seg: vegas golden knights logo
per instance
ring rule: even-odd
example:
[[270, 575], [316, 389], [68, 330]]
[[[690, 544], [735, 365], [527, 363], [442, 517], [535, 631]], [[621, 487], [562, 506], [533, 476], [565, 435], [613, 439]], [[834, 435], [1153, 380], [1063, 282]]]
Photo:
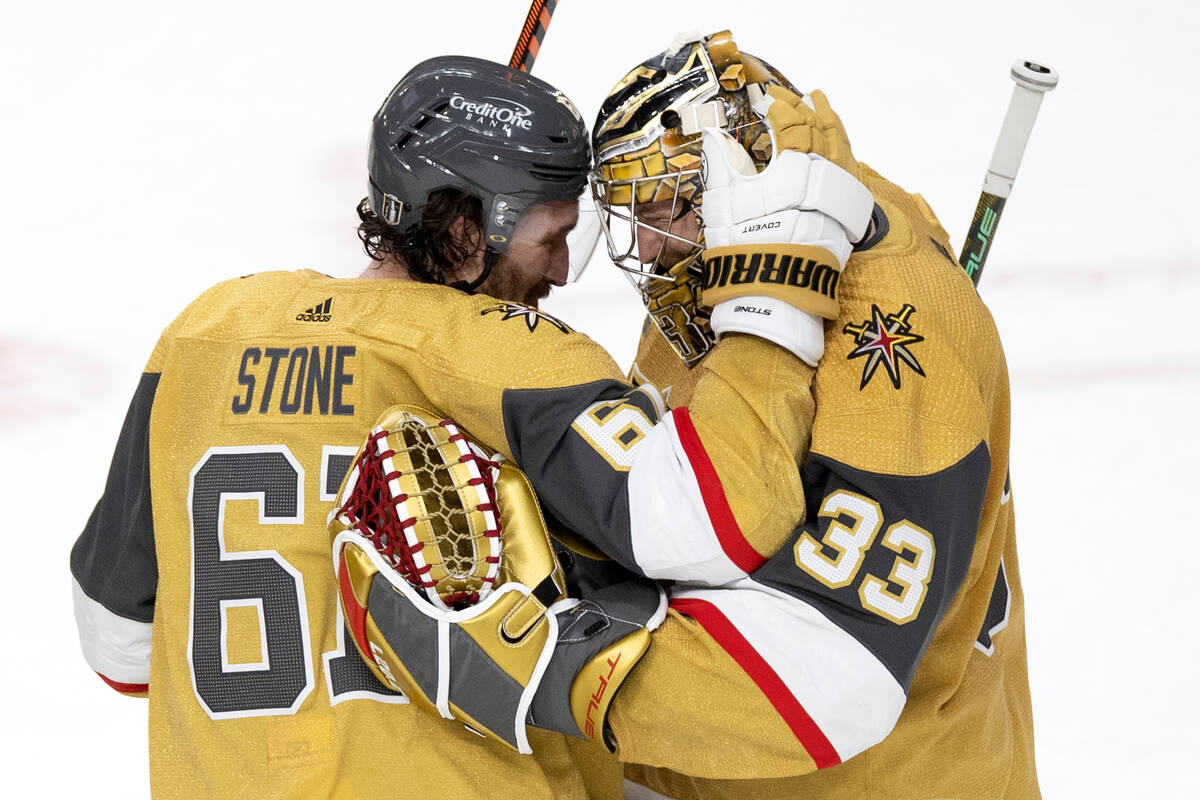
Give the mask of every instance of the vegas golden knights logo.
[[572, 329], [567, 325], [549, 314], [535, 308], [516, 303], [503, 303], [487, 308], [480, 312], [481, 316], [497, 312], [501, 313], [501, 320], [522, 319], [530, 332], [536, 331], [539, 321], [543, 321], [564, 333], [572, 333]]
[[882, 364], [895, 390], [901, 388], [900, 364], [905, 364], [917, 374], [924, 377], [925, 373], [909, 347], [923, 341], [923, 337], [913, 333], [909, 321], [916, 308], [906, 303], [898, 313], [885, 315], [873, 304], [871, 318], [860, 325], [846, 324], [842, 333], [855, 337], [856, 347], [848, 354], [847, 359], [866, 358], [859, 391], [865, 388]]

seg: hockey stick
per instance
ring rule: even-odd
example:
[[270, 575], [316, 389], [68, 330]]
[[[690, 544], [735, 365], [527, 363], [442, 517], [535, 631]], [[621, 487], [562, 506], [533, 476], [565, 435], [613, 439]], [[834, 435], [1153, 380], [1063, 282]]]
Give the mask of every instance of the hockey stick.
[[526, 72], [531, 70], [557, 4], [557, 0], [532, 0], [528, 14], [509, 62], [509, 67]]
[[[557, 4], [557, 0], [533, 0], [508, 66], [526, 72], [530, 72], [539, 51]], [[580, 199], [580, 219], [568, 235], [568, 248], [570, 252], [585, 253], [577, 268], [573, 259], [568, 275], [568, 282], [576, 281], [589, 260], [599, 236], [599, 220], [588, 194], [584, 192]]]
[[1016, 84], [984, 182], [977, 208], [959, 261], [973, 281], [977, 285], [1007, 199], [1010, 193], [1044, 94], [1057, 86], [1059, 78], [1057, 70], [1029, 61], [1018, 61], [1013, 64], [1010, 74]]

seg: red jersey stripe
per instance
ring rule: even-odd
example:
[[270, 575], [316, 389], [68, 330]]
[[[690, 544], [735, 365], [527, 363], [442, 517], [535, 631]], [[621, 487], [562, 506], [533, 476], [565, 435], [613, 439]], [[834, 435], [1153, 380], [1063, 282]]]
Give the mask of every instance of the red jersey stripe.
[[729, 505], [722, 486], [710, 459], [690, 418], [690, 411], [685, 407], [679, 407], [671, 412], [678, 438], [695, 474], [706, 509], [721, 548], [732, 562], [749, 575], [767, 560], [755, 550], [744, 537]]
[[115, 690], [123, 694], [138, 695], [145, 695], [148, 691], [148, 684], [132, 684], [115, 681], [98, 672], [96, 674], [107, 684]]
[[695, 598], [673, 598], [669, 604], [675, 610], [694, 618], [752, 679], [772, 704], [820, 769], [838, 765], [842, 761], [834, 747], [779, 676], [730, 621], [714, 604]]

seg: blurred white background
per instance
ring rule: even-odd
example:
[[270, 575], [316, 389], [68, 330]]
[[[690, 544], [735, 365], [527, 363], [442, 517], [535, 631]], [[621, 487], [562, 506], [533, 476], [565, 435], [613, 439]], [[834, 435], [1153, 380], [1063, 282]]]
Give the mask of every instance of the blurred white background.
[[[1189, 541], [1200, 532], [1189, 505], [1200, 475], [1194, 393], [1200, 388], [1200, 347], [1193, 331], [1200, 297], [1200, 232], [1193, 221], [1197, 168], [1200, 4], [1175, 1], [1051, 0], [1022, 5], [870, 0], [847, 3], [561, 1], [534, 73], [566, 90], [590, 120], [610, 84], [681, 31], [732, 29], [741, 47], [772, 62], [802, 89], [823, 88], [846, 123], [857, 157], [929, 201], [956, 242], [964, 237], [1011, 90], [1007, 67], [1019, 57], [1057, 66], [1061, 87], [1047, 96], [980, 288], [1005, 342], [1013, 382], [1013, 470], [1041, 784], [1046, 798], [1196, 797], [1200, 786], [1194, 721], [1200, 708]], [[153, 2], [68, 0], [7, 6], [0, 27], [0, 261], [8, 287], [0, 318], [0, 432], [3, 496], [19, 546], [0, 590], [6, 636], [0, 672], [8, 696], [0, 747], [9, 796], [147, 796], [145, 703], [116, 695], [93, 675], [78, 654], [66, 554], [100, 492], [130, 393], [159, 332], [192, 297], [220, 279], [267, 269], [308, 267], [346, 277], [363, 269], [352, 208], [365, 192], [365, 147], [370, 116], [403, 72], [426, 56], [455, 51], [506, 62], [527, 8], [525, 0], [460, 0], [454, 3], [348, 2]], [[606, 345], [624, 367], [631, 359], [642, 309], [600, 249], [580, 284], [560, 290], [545, 306]]]

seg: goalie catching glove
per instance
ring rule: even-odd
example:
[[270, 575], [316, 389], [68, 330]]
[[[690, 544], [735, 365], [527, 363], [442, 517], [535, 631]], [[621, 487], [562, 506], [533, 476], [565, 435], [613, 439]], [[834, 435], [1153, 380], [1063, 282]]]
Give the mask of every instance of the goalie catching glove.
[[490, 457], [451, 421], [414, 406], [397, 406], [385, 412], [360, 449], [342, 485], [329, 521], [340, 600], [354, 643], [373, 674], [386, 685], [406, 694], [418, 708], [462, 723], [523, 753], [531, 753], [526, 724], [590, 739], [601, 738], [608, 708], [617, 689], [649, 645], [649, 633], [665, 616], [665, 598], [656, 585], [642, 580], [587, 591], [583, 597], [567, 598], [563, 571], [553, 549], [535, 495], [524, 474], [501, 456]]
[[748, 333], [777, 342], [815, 368], [824, 350], [824, 319], [836, 319], [838, 312], [837, 282], [855, 243], [865, 236], [874, 204], [871, 194], [856, 177], [857, 167], [839, 119], [819, 91], [804, 99], [780, 86], [770, 86], [753, 108], [769, 122], [774, 158], [758, 173], [749, 155], [731, 136], [717, 128], [702, 129], [705, 173], [702, 213], [706, 248], [702, 255], [704, 271], [701, 302], [712, 308], [711, 327], [719, 335], [731, 332]]

